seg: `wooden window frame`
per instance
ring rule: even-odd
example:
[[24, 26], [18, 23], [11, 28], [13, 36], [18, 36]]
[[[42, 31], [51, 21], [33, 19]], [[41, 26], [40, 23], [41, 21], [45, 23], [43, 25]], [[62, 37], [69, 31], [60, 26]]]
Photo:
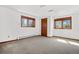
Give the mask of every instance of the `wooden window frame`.
[[[21, 27], [35, 27], [35, 18], [25, 16], [21, 16]], [[24, 18], [28, 20], [33, 20], [34, 26], [22, 26], [22, 21]]]
[[[54, 29], [72, 29], [72, 17], [66, 17], [62, 18], [59, 18], [54, 20]], [[70, 28], [63, 28], [63, 21], [66, 20], [70, 20]], [[60, 28], [56, 28], [56, 21], [61, 21], [62, 23], [62, 27]]]

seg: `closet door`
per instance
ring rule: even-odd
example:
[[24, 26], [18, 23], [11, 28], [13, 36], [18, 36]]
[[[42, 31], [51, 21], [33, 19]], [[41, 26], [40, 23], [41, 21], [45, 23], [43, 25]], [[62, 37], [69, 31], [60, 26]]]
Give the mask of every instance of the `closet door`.
[[41, 18], [41, 36], [47, 36], [47, 18], [43, 18], [42, 20]]

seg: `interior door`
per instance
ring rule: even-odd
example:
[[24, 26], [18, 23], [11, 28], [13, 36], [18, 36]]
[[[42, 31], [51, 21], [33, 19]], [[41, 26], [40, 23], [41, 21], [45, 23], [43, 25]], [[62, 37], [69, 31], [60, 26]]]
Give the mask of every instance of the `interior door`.
[[47, 36], [47, 18], [43, 18], [42, 20], [41, 18], [41, 36]]

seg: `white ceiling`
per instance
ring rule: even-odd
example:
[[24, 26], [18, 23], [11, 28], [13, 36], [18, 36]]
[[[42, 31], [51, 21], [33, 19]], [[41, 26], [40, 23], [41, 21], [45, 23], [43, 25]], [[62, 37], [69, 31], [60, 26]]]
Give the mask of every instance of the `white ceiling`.
[[71, 13], [75, 11], [79, 10], [79, 6], [77, 5], [7, 5], [8, 7], [13, 8], [21, 12], [28, 13], [33, 15], [42, 16], [51, 16], [52, 14], [52, 16], [57, 14], [61, 15], [59, 14], [66, 14]]

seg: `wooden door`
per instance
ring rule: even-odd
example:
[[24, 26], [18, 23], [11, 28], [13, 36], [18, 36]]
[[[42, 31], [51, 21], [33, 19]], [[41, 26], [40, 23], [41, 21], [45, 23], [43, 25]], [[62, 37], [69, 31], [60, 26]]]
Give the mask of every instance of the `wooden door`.
[[41, 18], [41, 36], [47, 36], [47, 18], [43, 18], [42, 20]]

